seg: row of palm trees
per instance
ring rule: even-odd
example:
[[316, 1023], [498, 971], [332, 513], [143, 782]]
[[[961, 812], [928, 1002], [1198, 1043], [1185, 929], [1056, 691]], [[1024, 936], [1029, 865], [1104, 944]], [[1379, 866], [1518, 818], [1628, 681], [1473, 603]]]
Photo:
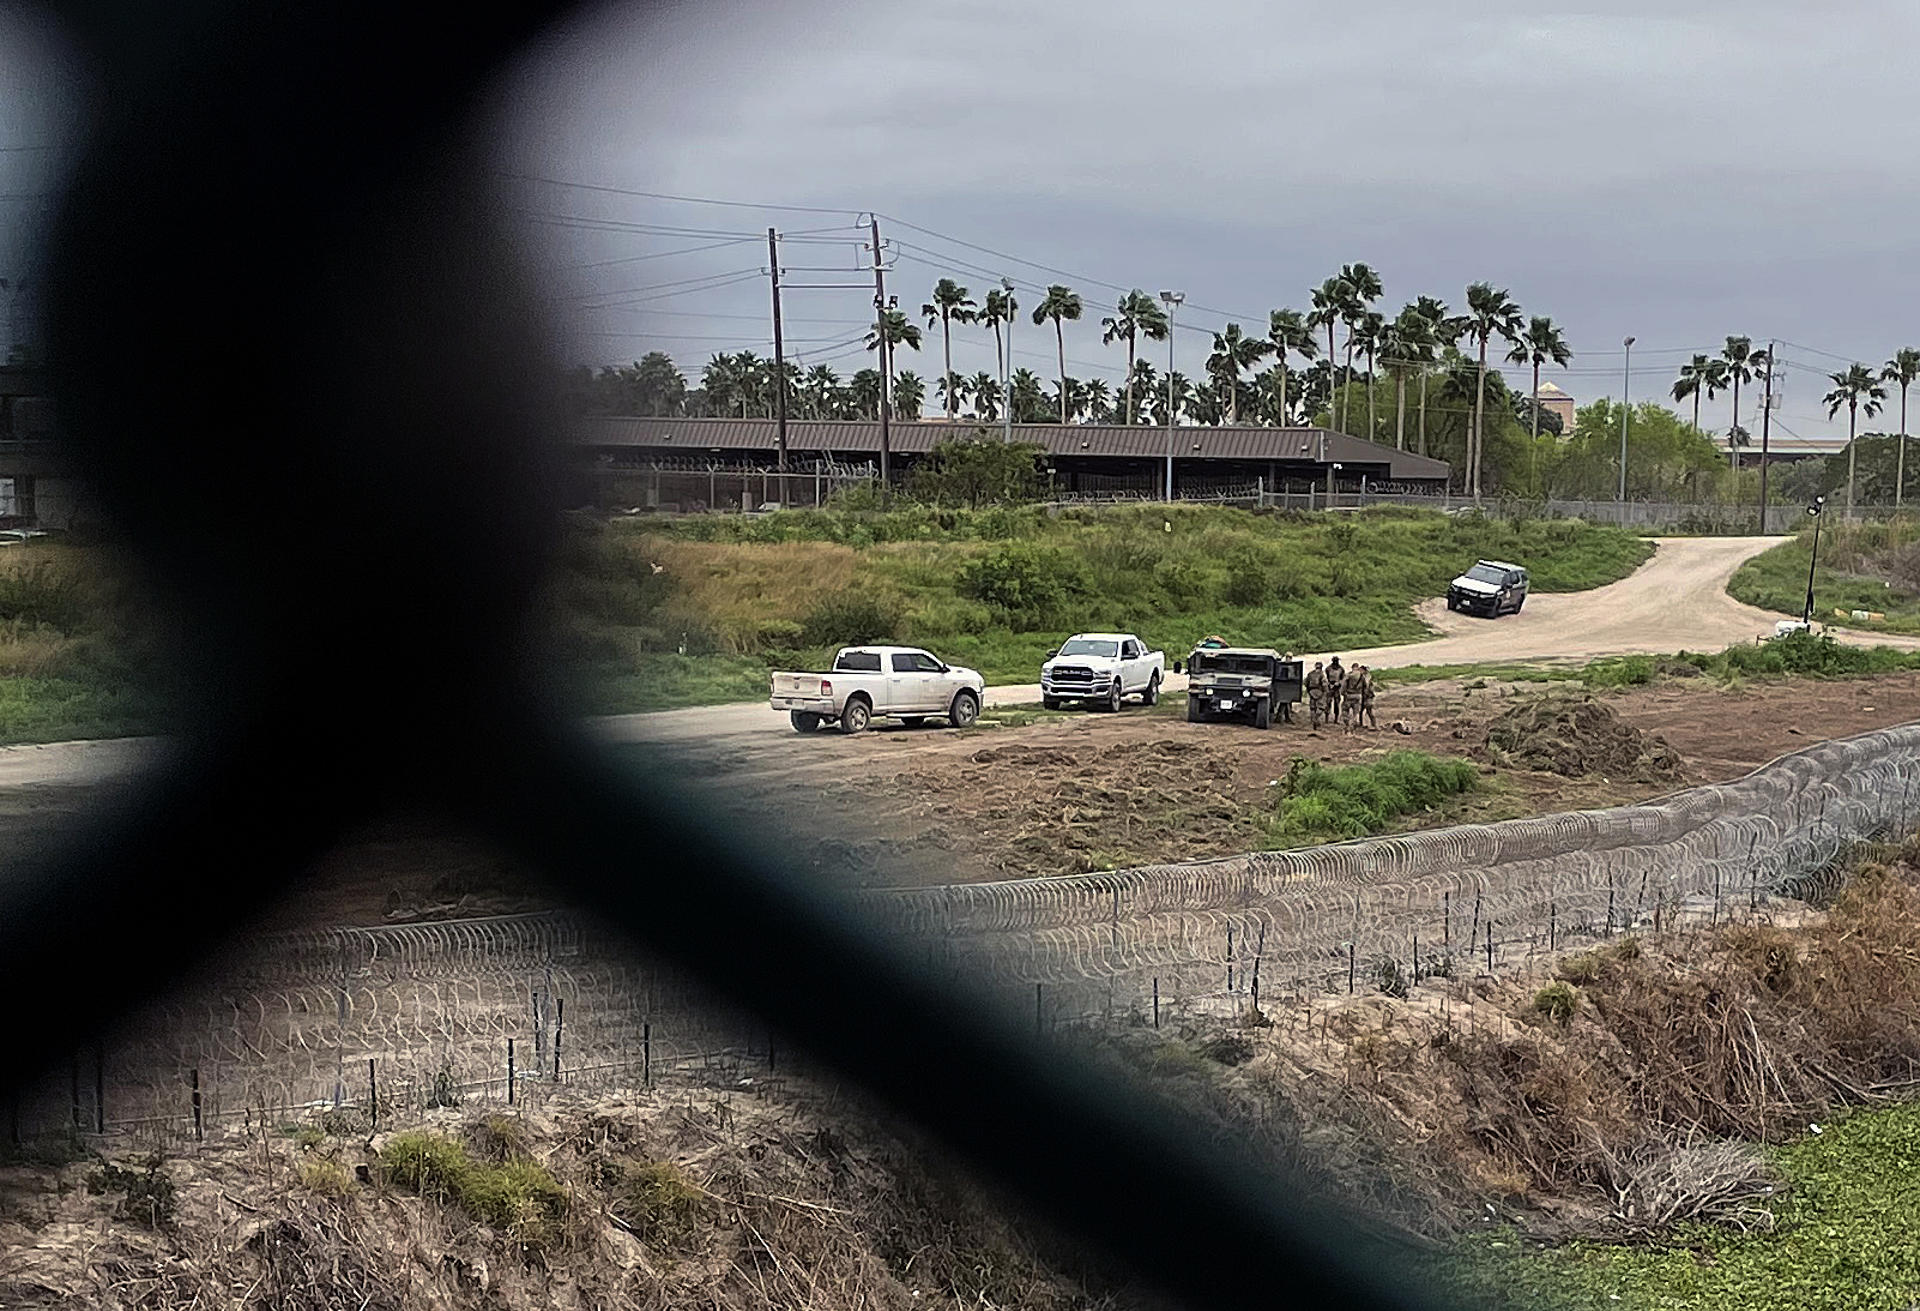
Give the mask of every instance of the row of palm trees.
[[[1395, 383], [1395, 443], [1405, 450], [1408, 384], [1418, 383], [1416, 449], [1426, 452], [1427, 385], [1449, 350], [1467, 342], [1476, 357], [1478, 373], [1467, 455], [1466, 482], [1477, 495], [1482, 483], [1487, 371], [1493, 341], [1507, 345], [1506, 361], [1531, 367], [1535, 396], [1544, 364], [1569, 365], [1573, 355], [1560, 329], [1546, 316], [1525, 317], [1508, 292], [1483, 281], [1467, 287], [1465, 313], [1455, 314], [1440, 299], [1421, 295], [1390, 320], [1374, 307], [1384, 292], [1379, 273], [1364, 263], [1348, 264], [1311, 291], [1311, 309], [1273, 309], [1263, 336], [1252, 335], [1234, 321], [1215, 334], [1204, 368], [1228, 424], [1240, 422], [1244, 402], [1281, 424], [1294, 421], [1296, 394], [1289, 381], [1293, 357], [1310, 364], [1319, 352], [1319, 333], [1325, 331], [1331, 425], [1350, 432], [1352, 389], [1343, 384], [1360, 380], [1354, 360], [1364, 361], [1369, 436], [1377, 432], [1375, 377], [1382, 368]], [[1128, 357], [1116, 419], [1129, 425], [1139, 420], [1137, 351], [1142, 341], [1166, 341], [1173, 325], [1158, 299], [1137, 288], [1122, 296], [1101, 323], [1103, 344], [1123, 343]], [[990, 291], [981, 305], [953, 278], [940, 278], [921, 310], [929, 328], [941, 328], [947, 376], [951, 377], [951, 344], [955, 325], [986, 324], [994, 333], [997, 358], [1004, 358], [1005, 328], [1020, 308], [1013, 294], [1004, 290]], [[1055, 330], [1058, 370], [1053, 415], [1068, 422], [1077, 412], [1064, 359], [1064, 323], [1083, 318], [1084, 300], [1067, 285], [1053, 284], [1030, 313], [1034, 325], [1051, 323]], [[920, 345], [919, 330], [896, 311], [889, 312], [870, 336], [869, 346]], [[942, 388], [947, 417], [959, 416], [961, 388]], [[1276, 361], [1271, 373], [1244, 377], [1270, 355]], [[1539, 412], [1534, 406], [1532, 437], [1539, 438]], [[973, 395], [981, 395], [980, 375], [974, 375]]]
[[[1833, 386], [1822, 398], [1830, 420], [1845, 408], [1849, 415], [1848, 473], [1846, 504], [1849, 513], [1854, 509], [1857, 463], [1857, 428], [1860, 415], [1871, 418], [1880, 413], [1889, 394], [1883, 383], [1898, 387], [1900, 398], [1900, 440], [1896, 450], [1895, 505], [1903, 501], [1908, 391], [1920, 377], [1920, 349], [1906, 347], [1899, 350], [1878, 370], [1859, 362], [1827, 375]], [[1728, 336], [1719, 356], [1696, 354], [1682, 366], [1670, 392], [1676, 403], [1692, 399], [1694, 429], [1699, 430], [1701, 399], [1711, 400], [1723, 390], [1731, 393], [1732, 410], [1727, 435], [1730, 461], [1737, 469], [1739, 448], [1750, 444], [1750, 434], [1739, 424], [1741, 386], [1766, 379], [1775, 361], [1767, 348], [1755, 348], [1749, 336]]]

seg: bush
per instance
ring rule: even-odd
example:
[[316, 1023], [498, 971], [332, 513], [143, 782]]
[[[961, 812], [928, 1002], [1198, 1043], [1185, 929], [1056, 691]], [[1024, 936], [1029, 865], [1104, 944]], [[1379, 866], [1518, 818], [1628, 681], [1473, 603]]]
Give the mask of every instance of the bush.
[[905, 615], [905, 605], [899, 597], [883, 590], [867, 587], [851, 587], [823, 598], [801, 622], [799, 636], [806, 645], [828, 647], [888, 642], [897, 638]]
[[1558, 981], [1544, 987], [1534, 996], [1533, 1009], [1554, 1023], [1562, 1025], [1569, 1023], [1578, 1009], [1579, 995], [1575, 989], [1564, 981]]
[[383, 1174], [392, 1184], [457, 1207], [475, 1219], [503, 1231], [526, 1246], [540, 1246], [552, 1241], [569, 1210], [570, 1196], [545, 1167], [526, 1159], [501, 1164], [474, 1160], [462, 1144], [443, 1135], [417, 1131], [395, 1135], [379, 1153]]
[[117, 1193], [124, 1194], [115, 1209], [115, 1215], [148, 1228], [163, 1229], [171, 1227], [177, 1208], [176, 1188], [171, 1178], [162, 1170], [163, 1158], [157, 1153], [144, 1159], [138, 1168], [128, 1168], [110, 1162], [104, 1163], [89, 1174], [85, 1181], [88, 1192], [94, 1194]]
[[306, 1157], [296, 1163], [296, 1177], [301, 1186], [319, 1195], [336, 1198], [345, 1196], [351, 1188], [352, 1176], [343, 1163], [330, 1158]]
[[710, 1197], [671, 1162], [627, 1163], [618, 1168], [612, 1181], [614, 1195], [608, 1209], [640, 1238], [665, 1246], [685, 1241], [708, 1208]]
[[959, 582], [961, 592], [1003, 613], [1018, 626], [1041, 627], [1051, 623], [1063, 610], [1070, 599], [1086, 591], [1084, 575], [1077, 561], [1057, 550], [1020, 543], [1006, 543], [962, 565]]
[[1568, 957], [1562, 961], [1556, 973], [1559, 979], [1570, 984], [1581, 985], [1590, 985], [1600, 980], [1602, 969], [1602, 959], [1594, 952], [1585, 952]]
[[1376, 762], [1331, 769], [1295, 756], [1279, 789], [1279, 815], [1271, 836], [1284, 846], [1365, 836], [1382, 830], [1401, 816], [1426, 810], [1449, 797], [1470, 791], [1479, 784], [1477, 768], [1466, 761], [1444, 759], [1421, 751], [1396, 751]]

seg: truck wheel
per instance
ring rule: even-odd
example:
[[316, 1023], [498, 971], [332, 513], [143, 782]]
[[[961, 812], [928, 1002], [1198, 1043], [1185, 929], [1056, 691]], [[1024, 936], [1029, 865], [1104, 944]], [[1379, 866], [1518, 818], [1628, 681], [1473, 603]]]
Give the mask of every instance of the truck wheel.
[[1117, 713], [1122, 709], [1123, 699], [1122, 683], [1116, 678], [1111, 685], [1107, 696], [1104, 702], [1105, 709], [1113, 713]]
[[1256, 701], [1253, 722], [1255, 727], [1262, 730], [1269, 729], [1271, 725], [1271, 700], [1267, 698], [1261, 698]]
[[1200, 702], [1190, 695], [1187, 701], [1186, 712], [1187, 721], [1191, 723], [1197, 723], [1204, 722]]
[[1147, 688], [1142, 697], [1142, 705], [1150, 707], [1156, 705], [1159, 698], [1160, 676], [1157, 672], [1151, 676]]
[[817, 731], [822, 721], [822, 716], [816, 713], [795, 710], [790, 712], [790, 721], [795, 731], [805, 734]]
[[862, 733], [869, 727], [871, 719], [871, 706], [863, 696], [855, 696], [847, 700], [843, 707], [839, 722], [839, 729], [843, 734], [852, 735]]
[[979, 698], [971, 690], [963, 689], [955, 695], [950, 707], [949, 717], [953, 727], [962, 729], [972, 726], [977, 720], [980, 710]]

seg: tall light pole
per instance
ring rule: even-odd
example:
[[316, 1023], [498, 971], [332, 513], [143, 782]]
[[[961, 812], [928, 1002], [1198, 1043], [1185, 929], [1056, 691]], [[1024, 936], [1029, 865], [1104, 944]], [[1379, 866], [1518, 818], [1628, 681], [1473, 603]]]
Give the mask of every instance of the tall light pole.
[[1011, 443], [1012, 415], [1013, 406], [1010, 379], [1011, 371], [1011, 335], [1014, 319], [1018, 317], [1013, 312], [1013, 298], [1014, 284], [1010, 278], [1002, 276], [1001, 285], [1007, 298], [1008, 310], [1005, 338], [1005, 357], [1002, 362], [1001, 375], [1003, 407], [1003, 441]]
[[1628, 442], [1628, 428], [1631, 348], [1635, 340], [1634, 336], [1626, 336], [1623, 341], [1625, 352], [1625, 363], [1623, 367], [1623, 394], [1621, 439], [1619, 460], [1618, 499], [1623, 508], [1627, 498], [1626, 487], [1626, 477]]
[[1810, 628], [1814, 610], [1814, 580], [1817, 558], [1822, 512], [1824, 508], [1825, 496], [1816, 496], [1807, 508], [1807, 514], [1813, 518], [1815, 528], [1810, 557], [1808, 579], [1803, 614], [1803, 624]]
[[1159, 294], [1168, 311], [1168, 331], [1169, 357], [1167, 379], [1167, 423], [1166, 442], [1165, 497], [1169, 503], [1174, 499], [1173, 455], [1174, 449], [1174, 425], [1175, 417], [1174, 394], [1175, 352], [1174, 346], [1176, 309], [1184, 302], [1184, 291], [1162, 290]]

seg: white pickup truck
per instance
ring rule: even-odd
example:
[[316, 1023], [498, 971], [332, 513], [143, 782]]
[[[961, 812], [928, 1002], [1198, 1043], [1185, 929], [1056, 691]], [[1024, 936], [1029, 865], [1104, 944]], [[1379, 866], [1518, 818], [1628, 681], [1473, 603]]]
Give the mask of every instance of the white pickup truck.
[[1164, 652], [1147, 650], [1145, 643], [1134, 634], [1108, 633], [1074, 634], [1043, 662], [1040, 679], [1043, 704], [1053, 710], [1070, 700], [1118, 711], [1125, 697], [1138, 694], [1143, 705], [1151, 706], [1157, 702], [1164, 675]]
[[976, 722], [983, 700], [984, 680], [977, 671], [948, 665], [922, 649], [891, 646], [861, 646], [840, 649], [829, 673], [775, 672], [771, 675], [771, 708], [787, 711], [795, 731], [809, 734], [825, 724], [836, 724], [844, 734], [864, 732], [876, 716], [891, 716], [913, 727], [932, 717], [947, 717], [955, 727], [964, 728]]

